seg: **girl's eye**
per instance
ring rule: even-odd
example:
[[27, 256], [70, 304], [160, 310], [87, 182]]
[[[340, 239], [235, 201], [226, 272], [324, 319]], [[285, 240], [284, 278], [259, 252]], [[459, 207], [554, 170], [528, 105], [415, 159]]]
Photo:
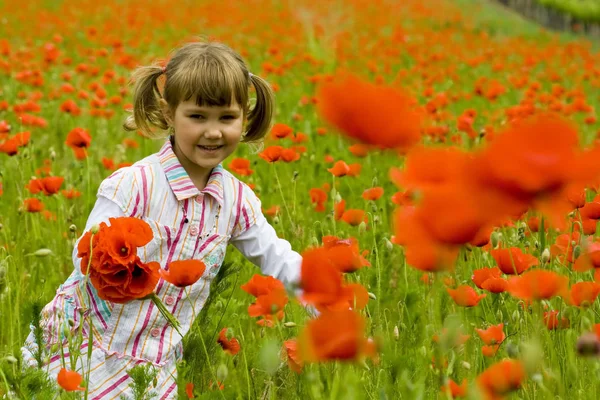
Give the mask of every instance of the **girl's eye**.
[[235, 119], [233, 115], [227, 115], [222, 117], [223, 119], [227, 119], [232, 120], [230, 119]]
[[203, 116], [201, 115], [196, 114], [192, 114], [191, 116], [190, 114], [190, 118], [199, 119], [199, 118], [203, 118]]

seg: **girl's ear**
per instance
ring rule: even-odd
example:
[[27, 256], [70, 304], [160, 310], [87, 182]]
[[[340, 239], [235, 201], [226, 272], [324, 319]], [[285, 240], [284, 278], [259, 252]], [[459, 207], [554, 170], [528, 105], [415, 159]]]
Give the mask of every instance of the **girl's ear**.
[[173, 117], [171, 109], [168, 103], [162, 97], [159, 101], [160, 107], [163, 115], [165, 119], [169, 125], [172, 125], [173, 119]]

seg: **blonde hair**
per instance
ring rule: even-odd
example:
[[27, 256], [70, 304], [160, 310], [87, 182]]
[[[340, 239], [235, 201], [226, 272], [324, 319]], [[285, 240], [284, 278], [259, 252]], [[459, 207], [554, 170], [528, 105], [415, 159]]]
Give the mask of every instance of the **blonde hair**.
[[[168, 129], [169, 125], [162, 112], [159, 101], [162, 97], [174, 111], [180, 102], [194, 98], [198, 106], [230, 106], [234, 99], [242, 109], [243, 115], [248, 122], [242, 142], [257, 142], [268, 133], [273, 115], [274, 107], [274, 94], [269, 84], [263, 79], [250, 73], [242, 57], [228, 46], [217, 42], [191, 42], [174, 51], [165, 68], [157, 62], [150, 66], [139, 67], [132, 73], [133, 89], [133, 114], [128, 116], [123, 126], [127, 131], [140, 130], [143, 135], [150, 138], [166, 137], [166, 132], [156, 132], [156, 127], [163, 131]], [[249, 89], [252, 83], [256, 93], [255, 105], [250, 109]], [[158, 80], [164, 72], [166, 78], [162, 92], [158, 89]]]

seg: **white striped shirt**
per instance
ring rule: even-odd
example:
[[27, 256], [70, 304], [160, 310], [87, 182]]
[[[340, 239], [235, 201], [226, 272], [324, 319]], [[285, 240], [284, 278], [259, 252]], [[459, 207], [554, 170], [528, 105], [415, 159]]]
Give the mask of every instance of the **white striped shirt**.
[[[102, 182], [98, 191], [98, 199], [88, 219], [85, 230], [111, 217], [126, 216], [138, 217], [149, 223], [155, 235], [150, 243], [137, 250], [142, 262], [158, 261], [164, 269], [172, 260], [201, 259], [206, 265], [206, 271], [199, 281], [183, 290], [161, 279], [154, 291], [180, 323], [182, 333], [186, 333], [207, 299], [211, 282], [218, 272], [225, 257], [227, 245], [231, 243], [252, 262], [261, 267], [262, 272], [275, 277], [287, 284], [299, 282], [301, 256], [292, 250], [288, 242], [279, 238], [262, 213], [260, 201], [249, 187], [220, 166], [213, 168], [205, 189], [200, 190], [195, 186], [173, 152], [170, 141], [166, 141], [159, 152], [143, 159], [131, 166], [119, 169]], [[164, 373], [160, 399], [175, 395], [175, 381], [170, 375], [174, 369], [174, 362], [181, 357], [181, 338], [162, 316], [151, 301], [133, 301], [122, 305], [100, 299], [90, 282], [86, 284], [80, 269], [76, 247], [72, 255], [76, 269], [69, 278], [58, 290], [55, 299], [45, 307], [42, 314], [48, 345], [65, 341], [61, 336], [61, 327], [71, 318], [76, 324], [70, 329], [75, 332], [81, 321], [79, 310], [92, 320], [92, 327], [84, 320], [83, 333], [89, 338], [89, 330], [93, 329], [94, 351], [100, 351], [97, 365], [92, 365], [92, 370], [99, 372], [90, 382], [92, 399], [106, 399], [126, 395], [130, 380], [125, 371], [135, 363], [150, 362], [157, 366], [169, 367]], [[61, 366], [60, 354], [52, 356], [49, 368], [50, 373], [57, 374]], [[122, 361], [107, 368], [108, 358]], [[24, 356], [31, 345], [31, 334], [24, 348]]]

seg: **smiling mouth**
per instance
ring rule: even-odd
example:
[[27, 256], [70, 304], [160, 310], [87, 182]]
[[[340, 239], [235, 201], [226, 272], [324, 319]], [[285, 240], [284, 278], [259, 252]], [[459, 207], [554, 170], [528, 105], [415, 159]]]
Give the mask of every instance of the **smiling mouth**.
[[198, 145], [197, 147], [203, 150], [208, 151], [215, 151], [223, 147], [223, 145], [217, 146], [206, 146]]

